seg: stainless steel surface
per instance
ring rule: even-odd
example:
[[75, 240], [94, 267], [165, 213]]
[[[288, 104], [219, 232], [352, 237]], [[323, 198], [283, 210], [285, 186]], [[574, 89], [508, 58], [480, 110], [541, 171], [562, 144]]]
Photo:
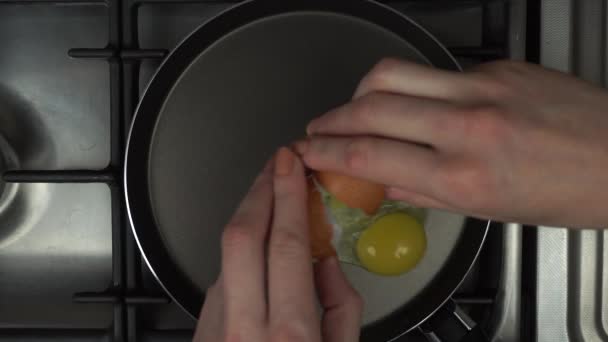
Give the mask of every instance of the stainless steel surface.
[[541, 15], [540, 32], [541, 36], [540, 40], [541, 48], [541, 52], [540, 61], [543, 66], [566, 72], [571, 69], [572, 37], [572, 4], [573, 0], [543, 0], [541, 4]]
[[561, 341], [569, 341], [568, 324], [568, 307], [567, 303], [568, 289], [568, 233], [567, 229], [547, 228], [540, 227], [538, 233], [537, 260], [538, 264], [537, 275], [537, 307], [536, 312], [537, 338], [538, 342]]
[[522, 253], [522, 225], [514, 223], [509, 223], [504, 225], [503, 232], [503, 253], [501, 278], [499, 285], [496, 301], [495, 310], [492, 316], [491, 326], [490, 331], [494, 333], [491, 336], [492, 341], [501, 342], [520, 341], [521, 319], [521, 275]]
[[[608, 262], [607, 236], [606, 231], [576, 230], [544, 227], [539, 230], [537, 252], [537, 338], [538, 342], [569, 341], [608, 341], [608, 334]], [[542, 4], [541, 39], [541, 61], [543, 65], [572, 74], [599, 85], [606, 85], [606, 68], [608, 55], [606, 55], [607, 6], [605, 0], [588, 0], [584, 1], [564, 0], [544, 0]]]
[[571, 262], [583, 266], [571, 269], [574, 279], [570, 281], [570, 293], [569, 297], [570, 307], [570, 329], [572, 340], [577, 341], [608, 341], [607, 326], [604, 325], [607, 307], [603, 305], [607, 287], [603, 280], [604, 275], [608, 270], [605, 264], [604, 251], [605, 231], [588, 230], [573, 232], [574, 236], [571, 237]]
[[606, 85], [607, 71], [606, 67], [608, 55], [606, 54], [607, 38], [607, 29], [608, 7], [605, 0], [587, 0], [583, 1], [569, 0], [543, 0], [542, 4], [541, 37], [541, 64], [562, 71], [572, 73], [584, 79], [599, 85]]
[[[14, 240], [19, 236], [24, 234], [27, 231], [21, 223], [27, 219], [22, 216], [26, 210], [23, 210], [22, 205], [24, 191], [19, 191], [20, 188], [18, 184], [6, 183], [0, 178], [0, 248]], [[15, 152], [1, 134], [0, 136], [0, 174], [6, 170], [17, 168], [19, 164], [17, 156]]]
[[[100, 45], [107, 43], [106, 10], [103, 6], [82, 7], [33, 5], [29, 6], [8, 6], [0, 5], [0, 134], [14, 152], [14, 161], [7, 168], [40, 169], [102, 168], [108, 163], [109, 139], [109, 91], [107, 65], [103, 62], [71, 60], [65, 52], [73, 46]], [[0, 205], [0, 327], [41, 327], [106, 328], [111, 322], [111, 307], [107, 305], [80, 305], [72, 302], [71, 297], [75, 292], [105, 288], [111, 284], [111, 266], [109, 189], [102, 185], [72, 185], [22, 184], [4, 189]], [[6, 158], [8, 149], [0, 145], [0, 155]]]
[[79, 305], [72, 302], [71, 298], [74, 293], [89, 289], [103, 289], [110, 284], [110, 266], [108, 258], [109, 233], [106, 228], [109, 224], [109, 190], [104, 186], [82, 185], [20, 185], [17, 205], [23, 214], [11, 222], [20, 228], [0, 245], [0, 296], [2, 300], [0, 307], [0, 327], [16, 327], [25, 326], [43, 327], [104, 328], [110, 323], [111, 307], [103, 305]]
[[28, 6], [2, 6], [0, 13], [0, 115], [0, 130], [18, 154], [23, 168], [59, 169], [88, 168], [100, 169], [106, 166], [109, 160], [109, 79], [106, 62], [69, 59], [66, 51], [75, 46], [102, 46], [107, 43], [106, 10], [103, 6], [89, 6], [85, 7], [32, 5]]
[[[1, 174], [7, 170], [8, 170], [9, 166], [7, 164], [6, 156], [4, 156], [8, 153], [5, 151], [12, 151], [12, 148], [9, 147], [4, 138], [0, 134], [0, 174]], [[0, 202], [1, 204], [3, 200], [2, 195], [4, 191], [5, 185], [6, 185], [3, 179], [0, 176]]]
[[572, 71], [578, 76], [593, 83], [606, 86], [606, 67], [608, 55], [606, 55], [607, 38], [606, 34], [608, 30], [607, 24], [608, 12], [607, 2], [604, 0], [587, 0], [583, 1], [575, 1], [573, 7], [572, 48]]
[[511, 0], [508, 5], [509, 9], [508, 47], [508, 55], [510, 59], [519, 60], [525, 60], [526, 56], [526, 35], [527, 29], [526, 25], [527, 15], [527, 0]]
[[608, 340], [606, 320], [607, 309], [605, 297], [608, 292], [605, 279], [608, 272], [605, 244], [607, 235], [605, 231], [589, 230], [568, 230], [564, 228], [544, 227], [539, 231], [538, 250], [538, 266], [537, 309], [538, 341], [604, 341]]

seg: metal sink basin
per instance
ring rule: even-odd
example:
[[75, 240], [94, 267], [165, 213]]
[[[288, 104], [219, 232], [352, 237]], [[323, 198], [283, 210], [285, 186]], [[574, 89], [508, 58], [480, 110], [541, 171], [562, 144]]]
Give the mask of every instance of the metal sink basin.
[[[35, 5], [27, 6], [11, 6], [0, 4], [0, 94], [0, 173], [12, 169], [43, 169], [104, 168], [109, 160], [109, 93], [107, 65], [101, 62], [84, 62], [68, 58], [66, 52], [70, 47], [92, 43], [105, 44], [107, 37], [106, 10], [103, 6], [84, 7]], [[106, 328], [111, 324], [112, 308], [106, 305], [79, 305], [71, 300], [75, 292], [105, 288], [111, 284], [111, 244], [109, 190], [106, 185], [64, 184], [13, 184], [0, 181], [0, 303], [0, 328]]]

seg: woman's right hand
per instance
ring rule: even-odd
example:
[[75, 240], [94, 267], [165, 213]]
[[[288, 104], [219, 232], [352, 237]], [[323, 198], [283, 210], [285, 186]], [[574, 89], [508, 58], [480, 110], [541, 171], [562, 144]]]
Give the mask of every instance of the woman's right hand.
[[463, 73], [444, 71], [397, 60], [385, 60], [376, 66], [362, 81], [352, 101], [312, 121], [308, 127], [310, 138], [296, 145], [306, 165], [312, 169], [336, 171], [386, 184], [389, 197], [425, 207], [439, 208], [479, 217], [533, 224], [582, 227], [602, 227], [608, 225], [608, 210], [604, 207], [608, 201], [608, 94], [600, 88], [558, 72], [519, 62], [494, 62]]

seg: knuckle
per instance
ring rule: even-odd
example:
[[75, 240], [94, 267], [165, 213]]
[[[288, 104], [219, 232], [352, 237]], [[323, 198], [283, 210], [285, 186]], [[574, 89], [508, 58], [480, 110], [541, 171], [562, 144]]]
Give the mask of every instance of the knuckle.
[[242, 334], [235, 332], [229, 331], [224, 334], [225, 336], [226, 337], [222, 340], [225, 342], [244, 342], [245, 339], [242, 338]]
[[432, 128], [432, 132], [456, 132], [463, 136], [464, 131], [467, 127], [467, 119], [470, 115], [469, 106], [454, 104], [448, 107], [445, 111], [445, 113], [439, 113], [436, 115], [430, 115], [428, 121], [429, 124]]
[[477, 67], [471, 75], [477, 93], [498, 100], [505, 100], [513, 97], [525, 87], [521, 82], [521, 75], [527, 74], [529, 66], [526, 62], [504, 60], [490, 63]]
[[255, 237], [252, 233], [251, 229], [248, 225], [237, 220], [235, 220], [228, 224], [225, 229], [222, 235], [222, 249], [225, 251], [239, 251], [244, 248], [248, 248], [255, 243]]
[[252, 324], [248, 322], [243, 323], [239, 323], [238, 325], [231, 325], [227, 327], [224, 334], [225, 338], [224, 339], [225, 342], [242, 342], [251, 341], [250, 338], [253, 335], [257, 335], [255, 332], [256, 330]]
[[307, 243], [302, 235], [296, 233], [280, 227], [276, 227], [271, 237], [269, 249], [271, 256], [276, 256], [284, 258], [298, 256], [309, 248]]
[[361, 313], [363, 310], [365, 304], [363, 299], [361, 295], [353, 289], [351, 287], [351, 291], [348, 293], [346, 302], [347, 302], [350, 308], [353, 312], [356, 312]]
[[512, 97], [514, 90], [501, 72], [500, 73], [494, 72], [488, 73], [484, 72], [482, 73], [478, 73], [473, 76], [473, 82], [477, 94], [482, 94], [486, 97], [494, 99], [503, 99]]
[[282, 202], [291, 201], [292, 198], [296, 195], [296, 191], [294, 188], [294, 184], [286, 182], [284, 182], [279, 185], [275, 185], [274, 191], [275, 201], [276, 202]]
[[[254, 341], [258, 341], [258, 336], [262, 335], [263, 331], [263, 320], [247, 315], [241, 315], [235, 316], [239, 319], [227, 319], [224, 323], [224, 334], [226, 342], [242, 342], [254, 340]], [[256, 336], [253, 339], [252, 336]]]
[[288, 323], [284, 323], [277, 326], [271, 334], [271, 342], [308, 342], [313, 340], [310, 329], [302, 321], [295, 320]]
[[370, 121], [374, 119], [374, 114], [376, 110], [378, 103], [377, 95], [373, 93], [369, 93], [356, 100], [353, 104], [352, 113], [352, 120], [362, 126], [369, 126]]
[[393, 58], [383, 58], [377, 63], [376, 63], [367, 75], [363, 79], [361, 83], [360, 87], [367, 89], [383, 88], [388, 78], [396, 69], [400, 68], [403, 62], [397, 59]]
[[437, 183], [448, 198], [448, 202], [454, 203], [463, 209], [472, 210], [478, 209], [486, 203], [488, 195], [495, 193], [496, 185], [492, 175], [489, 171], [487, 167], [480, 165], [480, 163], [463, 163], [465, 164], [444, 168], [444, 172], [439, 173], [439, 180]]
[[494, 105], [481, 105], [469, 109], [467, 115], [463, 115], [465, 128], [465, 136], [475, 137], [476, 139], [480, 139], [485, 143], [489, 143], [494, 145], [503, 141], [506, 137], [509, 128], [504, 111], [501, 107]]
[[371, 71], [370, 70], [370, 75], [375, 75], [379, 77], [392, 74], [395, 70], [400, 68], [404, 64], [401, 60], [394, 58], [389, 57], [385, 57], [375, 64]]
[[349, 169], [354, 171], [358, 171], [364, 169], [367, 165], [369, 158], [371, 149], [373, 149], [372, 144], [369, 139], [352, 139], [348, 144], [346, 148], [345, 155], [345, 166]]

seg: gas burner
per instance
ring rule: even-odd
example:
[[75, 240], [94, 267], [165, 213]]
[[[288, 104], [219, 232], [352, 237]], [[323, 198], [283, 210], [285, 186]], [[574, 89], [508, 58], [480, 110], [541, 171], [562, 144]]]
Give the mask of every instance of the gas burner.
[[[0, 150], [0, 175], [2, 175], [6, 170], [7, 172], [7, 167], [5, 159], [2, 152]], [[3, 195], [6, 184], [2, 177], [0, 177], [0, 198], [1, 200], [4, 196]], [[0, 140], [0, 141], [4, 141], [2, 140]]]
[[[0, 176], [5, 172], [9, 170], [17, 169], [19, 164], [17, 156], [15, 152], [11, 146], [0, 133]], [[5, 182], [1, 176], [0, 179], [0, 216], [10, 200], [10, 199], [14, 197], [14, 193], [18, 185], [14, 183], [9, 183]]]
[[[16, 183], [5, 182], [3, 178], [0, 177], [0, 248], [5, 245], [10, 241], [14, 240], [15, 233], [20, 225], [15, 224], [15, 219], [22, 215], [15, 215], [16, 213], [15, 203], [18, 196], [19, 185]], [[0, 175], [4, 174], [5, 171], [17, 169], [19, 165], [17, 155], [5, 138], [0, 133]]]

